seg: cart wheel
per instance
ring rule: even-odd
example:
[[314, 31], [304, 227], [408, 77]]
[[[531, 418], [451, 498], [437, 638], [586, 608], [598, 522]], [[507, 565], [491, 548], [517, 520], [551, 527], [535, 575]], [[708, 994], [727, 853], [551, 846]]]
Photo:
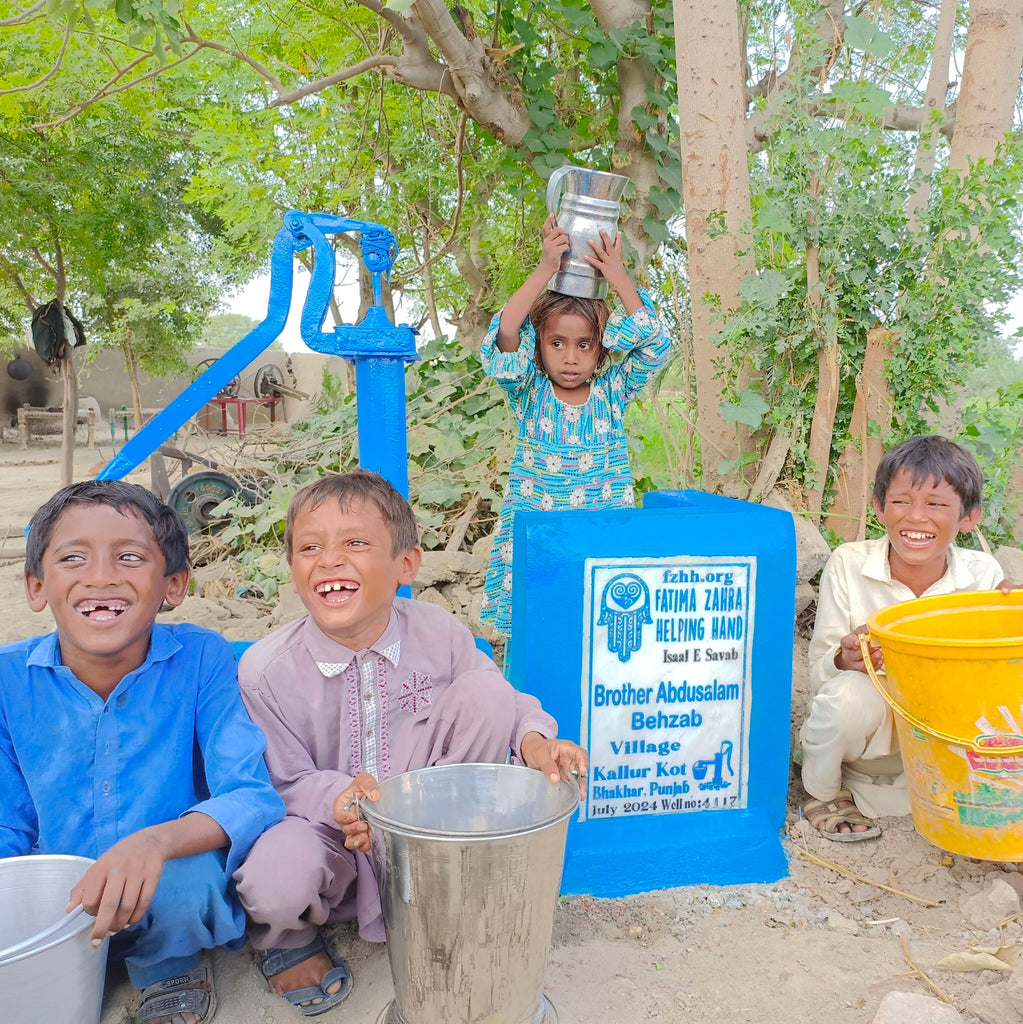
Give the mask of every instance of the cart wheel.
[[[240, 377], [236, 376], [229, 381], [218, 393], [216, 397], [221, 398], [233, 398], [237, 397], [240, 389]], [[200, 362], [194, 367], [196, 380], [200, 376], [218, 360], [213, 358], [209, 358]]]
[[253, 387], [254, 397], [259, 398], [281, 397], [282, 393], [280, 389], [284, 383], [280, 369], [273, 363], [260, 366], [255, 373]]
[[206, 533], [214, 533], [226, 526], [228, 519], [214, 516], [213, 511], [224, 499], [240, 494], [240, 484], [229, 475], [212, 470], [202, 470], [186, 476], [171, 489], [166, 503], [180, 514], [189, 534], [196, 536]]

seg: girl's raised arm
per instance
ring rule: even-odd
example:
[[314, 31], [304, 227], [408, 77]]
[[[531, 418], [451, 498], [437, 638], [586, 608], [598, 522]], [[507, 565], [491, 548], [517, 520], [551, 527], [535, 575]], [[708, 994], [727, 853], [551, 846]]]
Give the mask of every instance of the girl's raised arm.
[[550, 280], [560, 267], [562, 253], [570, 248], [569, 236], [562, 228], [558, 227], [553, 214], [548, 217], [543, 226], [542, 256], [538, 265], [511, 297], [502, 312], [496, 342], [497, 348], [504, 353], [518, 350], [520, 343], [519, 330], [526, 319], [530, 309]]

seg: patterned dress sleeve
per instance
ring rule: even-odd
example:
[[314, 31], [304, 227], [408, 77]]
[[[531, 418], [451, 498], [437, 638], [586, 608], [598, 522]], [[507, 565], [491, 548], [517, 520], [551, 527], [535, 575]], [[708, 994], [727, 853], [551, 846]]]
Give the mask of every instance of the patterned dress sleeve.
[[653, 301], [645, 289], [639, 292], [644, 307], [631, 315], [617, 311], [612, 314], [605, 329], [603, 344], [608, 350], [626, 352], [625, 357], [602, 376], [612, 396], [618, 397], [622, 407], [639, 395], [652, 375], [663, 366], [668, 357], [671, 341], [666, 328], [659, 319]]
[[535, 350], [535, 332], [527, 316], [519, 331], [520, 345], [516, 351], [504, 352], [497, 348], [496, 342], [501, 313], [497, 313], [493, 318], [481, 348], [480, 355], [484, 371], [498, 383], [511, 399], [518, 399], [526, 393], [537, 372], [533, 358]]

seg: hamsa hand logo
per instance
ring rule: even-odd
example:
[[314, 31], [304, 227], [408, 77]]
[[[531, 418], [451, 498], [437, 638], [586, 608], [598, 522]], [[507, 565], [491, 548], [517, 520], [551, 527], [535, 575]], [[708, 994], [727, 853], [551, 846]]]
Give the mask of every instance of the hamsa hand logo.
[[645, 582], [635, 574], [623, 573], [614, 577], [606, 584], [602, 593], [600, 615], [597, 624], [607, 626], [607, 646], [609, 651], [616, 654], [621, 662], [627, 662], [633, 653], [639, 649], [642, 643], [642, 625], [651, 623], [649, 590]]

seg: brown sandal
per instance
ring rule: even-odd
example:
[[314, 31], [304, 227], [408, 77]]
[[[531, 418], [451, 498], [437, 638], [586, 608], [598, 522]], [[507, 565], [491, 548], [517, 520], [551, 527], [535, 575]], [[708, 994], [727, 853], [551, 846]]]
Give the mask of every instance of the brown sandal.
[[[862, 814], [857, 808], [849, 790], [841, 789], [833, 801], [810, 799], [803, 805], [802, 812], [811, 826], [825, 838], [837, 842], [856, 842], [881, 836], [881, 830], [873, 821]], [[862, 831], [839, 832], [838, 827], [843, 824], [869, 826]]]
[[142, 991], [142, 1002], [137, 1018], [138, 1024], [144, 1024], [162, 1018], [184, 1013], [194, 1013], [199, 1017], [199, 1024], [208, 1024], [216, 1012], [216, 997], [211, 967], [205, 957], [198, 967], [187, 974], [166, 979], [149, 986]]

